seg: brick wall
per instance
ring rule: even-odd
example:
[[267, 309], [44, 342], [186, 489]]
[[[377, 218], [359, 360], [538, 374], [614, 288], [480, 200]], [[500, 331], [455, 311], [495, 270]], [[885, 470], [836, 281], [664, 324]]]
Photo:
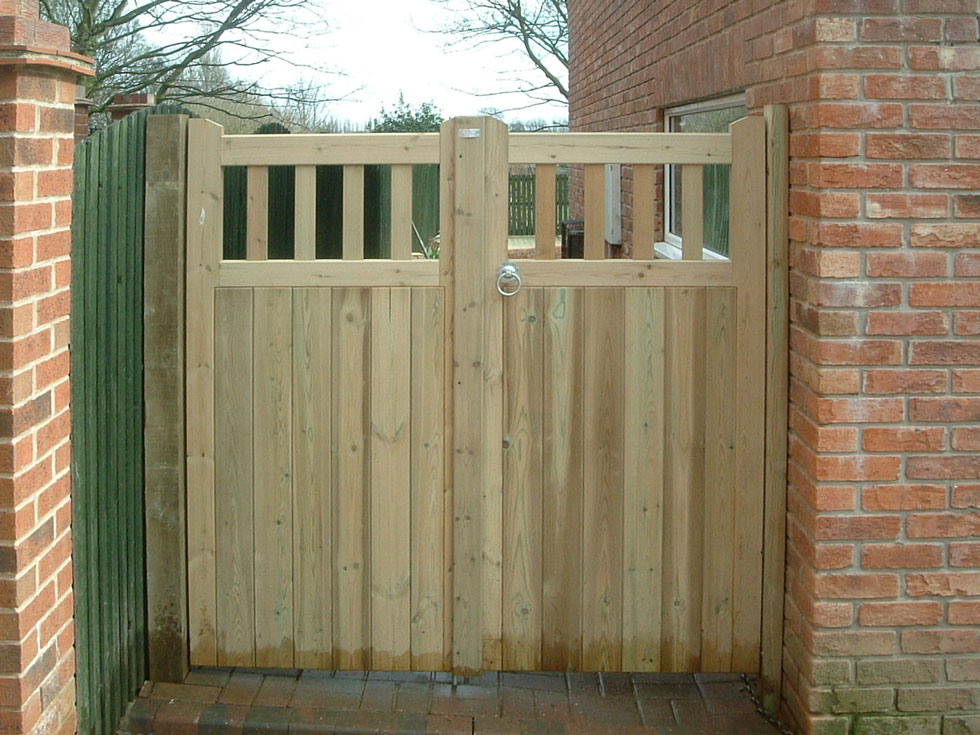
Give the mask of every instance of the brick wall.
[[772, 102], [788, 104], [791, 117], [791, 396], [784, 694], [784, 715], [802, 732], [833, 734], [922, 733], [932, 735], [980, 733], [980, 374], [980, 49], [977, 43], [978, 0], [810, 0], [803, 2], [675, 2], [656, 5], [572, 0], [572, 129], [655, 129], [659, 108], [745, 88], [750, 109]]
[[8, 0], [0, 6], [0, 52], [0, 210], [0, 731], [7, 733], [74, 733], [75, 719], [71, 545], [69, 371], [70, 231], [75, 77], [85, 62], [64, 52], [68, 41], [66, 30], [38, 21], [36, 2]]

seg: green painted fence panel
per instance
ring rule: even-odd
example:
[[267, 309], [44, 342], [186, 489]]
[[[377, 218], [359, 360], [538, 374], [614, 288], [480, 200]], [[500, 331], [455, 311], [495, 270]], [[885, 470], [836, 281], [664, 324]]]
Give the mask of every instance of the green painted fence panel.
[[78, 730], [81, 735], [111, 735], [129, 703], [136, 695], [146, 675], [146, 616], [143, 481], [143, 336], [143, 225], [146, 112], [139, 112], [102, 130], [75, 147], [72, 247], [73, 270], [71, 348], [72, 403], [73, 551], [75, 582]]

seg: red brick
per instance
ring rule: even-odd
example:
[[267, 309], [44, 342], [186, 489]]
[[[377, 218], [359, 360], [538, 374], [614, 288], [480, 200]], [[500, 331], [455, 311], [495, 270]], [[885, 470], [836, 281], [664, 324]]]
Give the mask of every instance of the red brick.
[[980, 277], [980, 253], [958, 253], [954, 262], [954, 274], [958, 277], [964, 277], [975, 278]]
[[953, 370], [953, 391], [956, 393], [980, 393], [980, 369], [961, 369], [957, 370]]
[[829, 247], [871, 248], [884, 247], [898, 247], [902, 245], [904, 232], [902, 224], [880, 223], [841, 223], [819, 222], [815, 229], [814, 238], [814, 244]]
[[980, 454], [972, 455], [938, 456], [917, 456], [908, 458], [906, 466], [906, 475], [912, 479], [941, 480], [980, 479]]
[[[819, 282], [816, 305], [825, 307], [870, 308], [885, 306], [896, 306], [901, 303], [902, 295], [902, 286], [898, 284], [884, 283], [870, 281], [866, 282]], [[887, 349], [895, 343], [875, 342], [878, 348]]]
[[877, 159], [910, 159], [914, 160], [933, 159], [946, 159], [950, 157], [951, 149], [951, 140], [950, 135], [914, 133], [867, 133], [866, 138], [866, 154], [868, 158]]
[[902, 632], [902, 650], [907, 653], [929, 654], [946, 653], [971, 653], [980, 652], [980, 631], [958, 630], [907, 630]]
[[868, 510], [924, 510], [928, 509], [941, 510], [945, 508], [946, 498], [946, 491], [944, 486], [938, 485], [883, 485], [866, 487], [862, 492], [862, 507]]
[[977, 101], [980, 100], [980, 77], [974, 76], [958, 76], [953, 78], [954, 94], [954, 99], [961, 100]]
[[860, 276], [861, 270], [861, 258], [860, 253], [847, 250], [836, 250], [793, 247], [791, 266], [801, 272], [825, 278], [852, 278]]
[[816, 576], [814, 593], [818, 598], [837, 599], [855, 599], [886, 598], [895, 597], [899, 591], [899, 577], [895, 574], [876, 574], [860, 573], [858, 574], [820, 574]]
[[819, 163], [808, 166], [808, 180], [813, 187], [853, 189], [901, 188], [903, 184], [903, 167], [897, 164], [849, 163]]
[[865, 371], [864, 382], [864, 392], [871, 394], [930, 393], [944, 393], [947, 387], [948, 377], [946, 370], [879, 369]]
[[868, 315], [867, 334], [872, 335], [940, 335], [949, 333], [949, 324], [947, 315], [942, 312], [873, 312]]
[[[925, 164], [913, 165], [909, 167], [909, 177], [911, 185], [917, 188], [932, 189], [960, 189], [975, 190], [980, 187], [980, 163], [976, 164]], [[980, 127], [980, 114], [976, 124]]]
[[978, 22], [976, 17], [972, 18], [950, 18], [945, 21], [945, 36], [948, 41], [957, 41], [976, 42], [978, 39]]
[[948, 258], [944, 253], [924, 252], [884, 252], [866, 254], [867, 272], [870, 277], [910, 278], [943, 277], [948, 276]]
[[841, 656], [846, 657], [886, 655], [891, 655], [897, 652], [897, 636], [895, 632], [888, 631], [855, 630], [851, 631], [818, 632], [813, 634], [812, 651], [816, 656]]
[[980, 427], [957, 427], [952, 430], [951, 444], [953, 449], [960, 451], [965, 451], [980, 452]]
[[980, 195], [972, 195], [966, 194], [964, 195], [958, 195], [954, 196], [954, 213], [957, 218], [980, 218]]
[[857, 193], [835, 192], [810, 192], [792, 188], [790, 192], [790, 209], [796, 214], [817, 217], [821, 216], [832, 218], [855, 218], [860, 214], [861, 195]]
[[930, 75], [921, 76], [869, 74], [864, 79], [864, 92], [866, 97], [880, 99], [945, 99], [947, 95], [946, 79]]
[[899, 543], [897, 544], [867, 544], [863, 545], [861, 556], [861, 564], [864, 569], [912, 569], [941, 567], [943, 558], [943, 550], [940, 545]]
[[951, 543], [949, 549], [949, 563], [951, 567], [980, 567], [980, 543]]
[[864, 516], [819, 516], [816, 520], [815, 538], [819, 540], [856, 540], [879, 539], [897, 539], [901, 526], [901, 520], [898, 516], [884, 515], [866, 515]]
[[913, 46], [908, 48], [907, 52], [909, 68], [916, 70], [948, 70], [952, 71], [963, 70], [974, 70], [980, 67], [980, 48], [967, 46], [955, 47]]
[[906, 626], [937, 625], [941, 622], [943, 609], [941, 603], [935, 602], [867, 602], [860, 605], [858, 621], [861, 626]]
[[[811, 133], [792, 134], [790, 138], [790, 155], [795, 158], [815, 158], [819, 157], [834, 158], [842, 158], [860, 155], [861, 149], [861, 133], [853, 133], [815, 132]], [[947, 151], [943, 157], [948, 157], [949, 151], [949, 143], [948, 136], [939, 136], [947, 138]]]
[[[980, 513], [957, 513], [913, 514], [908, 517], [906, 523], [906, 533], [911, 538], [956, 538], [980, 535]], [[980, 573], [976, 576], [980, 580]]]
[[838, 341], [821, 339], [813, 351], [812, 359], [821, 365], [878, 365], [901, 364], [902, 345], [899, 341], [877, 340], [864, 340]]
[[[809, 55], [811, 65], [814, 70], [842, 69], [899, 69], [902, 65], [902, 48], [895, 46], [874, 46], [862, 44], [850, 46], [818, 46], [811, 51]], [[923, 59], [922, 63], [930, 63], [932, 59]]]
[[980, 509], [980, 485], [957, 484], [952, 488], [952, 507], [957, 508], [976, 508]]
[[927, 341], [923, 340], [912, 342], [909, 364], [916, 365], [940, 364], [957, 365], [973, 365], [980, 364], [980, 341]]
[[855, 74], [815, 74], [809, 78], [810, 88], [810, 96], [815, 99], [829, 100], [834, 99], [857, 99], [860, 91], [859, 77]]
[[815, 103], [811, 109], [813, 125], [817, 127], [830, 128], [900, 128], [903, 123], [903, 108], [901, 104], [871, 102], [859, 104], [849, 103], [828, 103]]
[[950, 601], [948, 605], [948, 622], [953, 625], [980, 625], [980, 601]]
[[957, 135], [954, 144], [956, 158], [971, 159], [980, 159], [980, 135]]
[[862, 27], [861, 39], [868, 41], [893, 41], [904, 42], [927, 41], [939, 41], [943, 40], [942, 29], [942, 20], [938, 18], [922, 18], [899, 17], [895, 18], [865, 18]]
[[940, 451], [944, 448], [945, 429], [940, 427], [930, 428], [901, 427], [891, 428], [872, 428], [864, 429], [862, 446], [865, 451], [913, 452], [918, 451], [923, 452]]
[[914, 306], [980, 306], [980, 288], [978, 284], [967, 282], [947, 282], [938, 283], [912, 283], [909, 287], [909, 305]]
[[924, 129], [975, 130], [980, 127], [980, 105], [969, 105], [961, 103], [956, 105], [912, 104], [909, 111], [910, 123], [913, 128]]
[[896, 218], [901, 219], [931, 219], [948, 217], [949, 211], [949, 197], [941, 194], [925, 194], [877, 193], [865, 195], [867, 217], [874, 219]]
[[881, 423], [903, 421], [905, 410], [904, 400], [898, 398], [818, 398], [815, 403], [815, 419], [822, 423]]

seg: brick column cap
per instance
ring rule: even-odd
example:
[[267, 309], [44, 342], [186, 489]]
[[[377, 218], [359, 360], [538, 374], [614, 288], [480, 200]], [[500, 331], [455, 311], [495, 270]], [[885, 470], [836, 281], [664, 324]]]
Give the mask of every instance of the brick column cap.
[[80, 76], [94, 76], [94, 61], [90, 58], [70, 51], [25, 45], [8, 45], [0, 43], [0, 66], [18, 66], [47, 67], [57, 70], [67, 71]]
[[118, 94], [113, 97], [113, 102], [106, 107], [106, 111], [109, 112], [113, 121], [119, 120], [136, 111], [153, 107], [156, 105], [155, 93], [133, 93], [131, 94]]

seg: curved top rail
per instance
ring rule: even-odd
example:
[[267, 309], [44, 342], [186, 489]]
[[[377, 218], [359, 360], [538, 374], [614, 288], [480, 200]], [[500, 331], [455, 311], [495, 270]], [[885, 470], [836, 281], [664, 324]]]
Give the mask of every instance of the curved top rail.
[[672, 133], [514, 133], [509, 136], [510, 164], [731, 164], [731, 134]]
[[237, 135], [222, 136], [221, 166], [330, 165], [435, 164], [439, 163], [439, 133], [404, 133], [360, 134]]

